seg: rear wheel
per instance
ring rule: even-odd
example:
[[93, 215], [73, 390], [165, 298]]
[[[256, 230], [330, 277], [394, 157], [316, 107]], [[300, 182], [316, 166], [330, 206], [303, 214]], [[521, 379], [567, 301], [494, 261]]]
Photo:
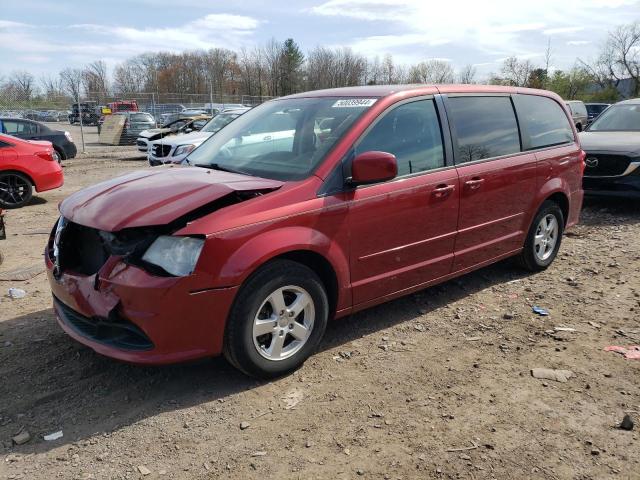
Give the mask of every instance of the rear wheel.
[[299, 263], [287, 260], [276, 260], [264, 266], [243, 285], [235, 301], [227, 322], [224, 344], [224, 353], [229, 362], [248, 375], [263, 378], [272, 378], [294, 371], [310, 356], [320, 342], [326, 327], [329, 309], [327, 294], [319, 277], [309, 268]]
[[23, 174], [15, 172], [0, 172], [0, 207], [10, 209], [19, 208], [25, 205], [31, 200], [33, 193], [33, 186], [30, 180]]
[[66, 159], [64, 153], [61, 149], [57, 148], [54, 148], [54, 152], [53, 154], [54, 160], [58, 162], [59, 163], [61, 163], [61, 161]]
[[556, 256], [560, 247], [564, 228], [564, 217], [561, 209], [555, 202], [549, 201], [544, 202], [534, 219], [528, 233], [523, 250], [519, 257], [519, 263], [524, 267], [532, 271], [540, 271], [545, 269], [552, 263]]

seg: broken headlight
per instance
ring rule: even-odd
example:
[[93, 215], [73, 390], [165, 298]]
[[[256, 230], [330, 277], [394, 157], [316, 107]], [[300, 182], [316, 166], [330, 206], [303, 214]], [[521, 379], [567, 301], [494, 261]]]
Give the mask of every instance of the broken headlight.
[[149, 247], [143, 255], [142, 260], [148, 263], [159, 267], [168, 273], [175, 276], [186, 276], [191, 274], [194, 270], [204, 244], [204, 239], [199, 238], [163, 235], [158, 237]]

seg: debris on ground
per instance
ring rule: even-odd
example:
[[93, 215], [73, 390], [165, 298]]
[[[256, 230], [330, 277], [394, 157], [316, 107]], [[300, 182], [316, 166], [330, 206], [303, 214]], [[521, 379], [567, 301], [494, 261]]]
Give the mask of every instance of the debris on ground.
[[137, 467], [138, 470], [141, 475], [146, 476], [151, 474], [151, 471], [146, 467], [142, 465]]
[[63, 431], [58, 431], [47, 435], [44, 435], [43, 438], [46, 441], [53, 441], [63, 437]]
[[545, 309], [541, 307], [537, 306], [533, 306], [532, 309], [533, 312], [540, 316], [549, 316], [549, 312]]
[[18, 434], [13, 437], [12, 438], [13, 443], [16, 445], [22, 445], [30, 441], [31, 437], [30, 433], [25, 429], [22, 429]]
[[8, 294], [9, 298], [14, 299], [20, 299], [25, 297], [26, 295], [26, 291], [22, 289], [12, 287], [8, 289]]
[[627, 347], [621, 346], [608, 346], [603, 349], [606, 351], [611, 351], [622, 354], [625, 358], [629, 359], [633, 359], [640, 360], [640, 346], [636, 345], [632, 345]]
[[251, 423], [244, 421], [240, 423], [239, 427], [241, 430], [245, 430], [249, 428]]
[[4, 272], [0, 272], [0, 281], [25, 281], [30, 280], [36, 276], [44, 272], [45, 270], [44, 264], [37, 264], [29, 267], [25, 267], [19, 268]]
[[572, 371], [568, 370], [557, 370], [545, 368], [531, 368], [531, 374], [534, 378], [541, 379], [545, 379], [552, 380], [563, 383], [567, 382], [569, 378], [576, 376]]
[[623, 419], [619, 426], [620, 429], [624, 430], [629, 431], [633, 430], [634, 426], [634, 423], [629, 414], [626, 414]]

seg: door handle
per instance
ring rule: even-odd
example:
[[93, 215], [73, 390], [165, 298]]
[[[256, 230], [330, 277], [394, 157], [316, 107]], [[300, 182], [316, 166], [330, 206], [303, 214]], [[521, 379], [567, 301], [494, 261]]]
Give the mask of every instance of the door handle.
[[476, 177], [472, 179], [465, 182], [465, 186], [472, 190], [474, 190], [480, 188], [485, 179]]
[[455, 187], [454, 185], [443, 184], [439, 184], [433, 191], [433, 195], [437, 198], [442, 198], [447, 196], [452, 192], [454, 191]]

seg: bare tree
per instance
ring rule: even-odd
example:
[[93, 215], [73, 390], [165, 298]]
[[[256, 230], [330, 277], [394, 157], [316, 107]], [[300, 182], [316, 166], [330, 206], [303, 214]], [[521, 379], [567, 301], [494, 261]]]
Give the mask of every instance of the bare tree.
[[519, 60], [514, 55], [504, 60], [501, 72], [504, 83], [512, 86], [527, 87], [531, 74], [534, 69], [534, 67], [530, 60]]
[[460, 72], [458, 77], [461, 84], [471, 84], [475, 83], [476, 69], [473, 65], [469, 64], [462, 68]]
[[12, 91], [15, 96], [21, 100], [30, 100], [34, 94], [35, 87], [35, 80], [32, 74], [24, 70], [16, 71], [11, 73], [3, 89]]
[[432, 60], [421, 62], [410, 68], [409, 81], [412, 83], [433, 83], [437, 84], [450, 83], [454, 83], [454, 71], [450, 63], [445, 60]]
[[601, 55], [601, 60], [607, 67], [611, 76], [618, 81], [623, 78], [627, 78], [631, 79], [632, 85], [630, 91], [632, 97], [637, 97], [640, 93], [640, 22], [637, 21], [630, 24], [621, 26], [610, 33]]
[[60, 72], [59, 76], [63, 87], [66, 92], [76, 101], [80, 97], [82, 81], [83, 77], [83, 70], [76, 68], [66, 68]]
[[108, 76], [106, 63], [100, 59], [87, 65], [84, 70], [83, 75], [83, 85], [86, 93], [95, 93], [99, 97], [107, 95], [108, 89]]
[[43, 92], [48, 98], [64, 95], [64, 90], [60, 76], [46, 75], [42, 75], [40, 79], [40, 85]]

